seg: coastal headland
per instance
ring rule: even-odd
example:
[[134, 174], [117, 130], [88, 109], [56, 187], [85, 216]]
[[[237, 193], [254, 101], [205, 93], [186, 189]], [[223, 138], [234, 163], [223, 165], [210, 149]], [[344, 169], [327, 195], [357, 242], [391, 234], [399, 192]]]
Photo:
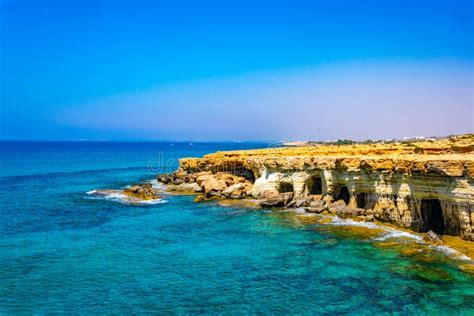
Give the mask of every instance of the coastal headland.
[[181, 158], [178, 170], [170, 174], [159, 174], [157, 180], [167, 185], [169, 191], [198, 193], [197, 202], [212, 199], [254, 199], [263, 208], [303, 208], [308, 212], [337, 215], [342, 218], [351, 218], [361, 221], [378, 221], [418, 232], [428, 232], [434, 240], [439, 235], [459, 236], [466, 241], [474, 241], [474, 135], [468, 134], [428, 140], [354, 143], [350, 144], [314, 144], [288, 147], [219, 152], [207, 155], [202, 158]]

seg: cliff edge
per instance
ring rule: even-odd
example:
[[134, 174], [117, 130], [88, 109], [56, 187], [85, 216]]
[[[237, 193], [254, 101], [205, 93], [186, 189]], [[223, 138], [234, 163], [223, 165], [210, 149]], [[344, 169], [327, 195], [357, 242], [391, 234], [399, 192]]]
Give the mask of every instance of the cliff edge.
[[[308, 211], [334, 211], [337, 215], [352, 214], [362, 214], [361, 218], [376, 219], [420, 232], [433, 231], [438, 234], [459, 236], [466, 240], [474, 241], [474, 135], [468, 134], [433, 140], [383, 143], [362, 143], [347, 145], [327, 145], [321, 144], [298, 147], [219, 152], [207, 155], [202, 158], [184, 158], [180, 160], [180, 169], [171, 176], [180, 183], [192, 184], [197, 192], [202, 192], [207, 196], [218, 196], [225, 191], [229, 193], [224, 197], [239, 198], [249, 197], [261, 200], [261, 206], [290, 206], [307, 207]], [[240, 190], [238, 194], [233, 195], [231, 185]], [[174, 183], [169, 177], [161, 182]]]

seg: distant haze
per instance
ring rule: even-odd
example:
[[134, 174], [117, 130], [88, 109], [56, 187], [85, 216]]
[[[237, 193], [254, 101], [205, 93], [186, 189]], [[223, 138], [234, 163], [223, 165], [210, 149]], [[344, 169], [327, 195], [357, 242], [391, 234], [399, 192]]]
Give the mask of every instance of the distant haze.
[[1, 139], [207, 140], [302, 140], [392, 138], [412, 136], [439, 136], [474, 132], [474, 103], [473, 10], [471, 1], [278, 1], [170, 2], [84, 1], [64, 2], [7, 0], [2, 2], [0, 24]]

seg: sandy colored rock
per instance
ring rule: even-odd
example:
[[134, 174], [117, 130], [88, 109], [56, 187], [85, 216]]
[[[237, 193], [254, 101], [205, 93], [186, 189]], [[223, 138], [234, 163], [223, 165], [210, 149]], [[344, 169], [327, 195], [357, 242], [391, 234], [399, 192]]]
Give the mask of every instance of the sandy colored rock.
[[293, 197], [293, 193], [291, 192], [288, 192], [284, 193], [280, 193], [278, 196], [260, 201], [260, 206], [266, 208], [281, 207], [285, 206], [291, 201]]
[[196, 182], [191, 182], [193, 183], [184, 183], [177, 185], [169, 185], [167, 189], [172, 192], [193, 192], [197, 193], [202, 192], [204, 191], [202, 187], [197, 184]]
[[237, 191], [240, 191], [240, 195], [241, 194], [243, 189], [245, 188], [245, 184], [240, 182], [238, 183], [233, 184], [228, 187], [223, 191], [222, 190], [222, 195], [226, 196], [230, 196], [231, 195]]
[[[464, 239], [474, 241], [474, 135], [461, 135], [442, 139], [434, 140], [344, 145], [331, 145], [317, 144], [310, 146], [220, 152], [207, 155], [202, 158], [184, 158], [180, 160], [180, 171], [184, 174], [192, 174], [200, 172], [232, 174], [234, 176], [220, 175], [226, 187], [238, 176], [254, 184], [247, 193], [257, 199], [277, 199], [283, 193], [291, 192], [295, 201], [305, 198], [322, 195], [322, 200], [327, 204], [339, 199], [347, 199], [348, 208], [371, 209], [373, 214], [357, 216], [373, 216], [379, 221], [392, 223], [400, 227], [422, 232], [426, 232], [431, 229], [438, 234], [460, 236]], [[213, 183], [212, 187], [223, 187], [222, 183]], [[203, 182], [202, 176], [195, 181]]]
[[153, 187], [152, 187], [151, 183], [138, 183], [140, 184], [135, 184], [130, 187], [123, 190], [124, 194], [126, 194], [142, 200], [146, 200], [155, 199], [159, 198], [159, 195]]
[[212, 177], [207, 180], [201, 183], [203, 184], [205, 193], [206, 192], [215, 191], [222, 191], [226, 189], [227, 187], [227, 185], [225, 181], [223, 180], [219, 180], [213, 177]]

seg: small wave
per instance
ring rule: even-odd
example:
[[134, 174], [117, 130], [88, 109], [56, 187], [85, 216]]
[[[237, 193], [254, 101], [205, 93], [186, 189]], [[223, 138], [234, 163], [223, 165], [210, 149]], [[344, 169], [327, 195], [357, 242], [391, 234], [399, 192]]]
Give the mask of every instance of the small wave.
[[88, 198], [106, 200], [118, 202], [123, 204], [132, 205], [142, 204], [143, 205], [151, 205], [165, 203], [168, 201], [161, 199], [157, 199], [145, 200], [135, 199], [118, 191], [109, 190], [105, 191], [96, 190], [92, 190], [87, 192], [88, 195], [92, 195], [93, 196]]
[[374, 238], [374, 240], [381, 241], [382, 241], [393, 238], [410, 238], [415, 240], [418, 242], [423, 242], [423, 238], [422, 237], [408, 232], [400, 231], [396, 230], [386, 229], [387, 233], [384, 235], [380, 237]]
[[371, 229], [380, 229], [384, 231], [382, 236], [372, 238], [372, 240], [377, 241], [384, 241], [390, 239], [402, 239], [406, 238], [414, 240], [416, 243], [426, 245], [435, 250], [443, 253], [448, 256], [458, 259], [468, 261], [473, 261], [471, 258], [461, 253], [456, 250], [445, 245], [429, 245], [429, 243], [425, 242], [422, 236], [412, 233], [403, 231], [369, 222], [358, 222], [351, 219], [341, 219], [336, 216], [332, 220], [331, 224], [338, 226], [352, 226], [365, 227]]
[[337, 216], [333, 218], [332, 224], [338, 226], [354, 226], [363, 227], [371, 229], [376, 229], [383, 230], [385, 233], [381, 236], [373, 238], [373, 240], [382, 241], [393, 238], [410, 238], [422, 243], [423, 239], [421, 236], [407, 232], [388, 227], [380, 225], [370, 222], [361, 222], [355, 221], [351, 219], [342, 219]]
[[473, 260], [469, 257], [463, 254], [458, 251], [451, 248], [447, 246], [441, 245], [440, 245], [433, 246], [433, 248], [438, 251], [442, 252], [447, 255], [450, 256], [454, 257], [458, 259], [467, 261], [471, 261]]
[[309, 212], [308, 212], [302, 207], [298, 208], [287, 210], [293, 212], [298, 216], [309, 217], [313, 217], [317, 216], [317, 214]]
[[139, 204], [145, 204], [152, 205], [156, 204], [167, 203], [167, 200], [159, 199], [153, 199], [149, 200], [143, 200], [136, 202]]
[[161, 190], [165, 188], [165, 185], [159, 182], [155, 179], [151, 180], [148, 182], [151, 183], [153, 189], [159, 189]]
[[337, 226], [353, 226], [364, 227], [372, 229], [379, 229], [384, 228], [380, 226], [371, 222], [365, 222], [355, 221], [351, 219], [342, 219], [336, 216], [332, 218], [332, 220], [331, 224]]
[[310, 213], [305, 211], [304, 208], [283, 208], [285, 209], [275, 210], [270, 210], [270, 213], [279, 212], [284, 213], [288, 212], [293, 213], [300, 215], [308, 215], [312, 213]]

